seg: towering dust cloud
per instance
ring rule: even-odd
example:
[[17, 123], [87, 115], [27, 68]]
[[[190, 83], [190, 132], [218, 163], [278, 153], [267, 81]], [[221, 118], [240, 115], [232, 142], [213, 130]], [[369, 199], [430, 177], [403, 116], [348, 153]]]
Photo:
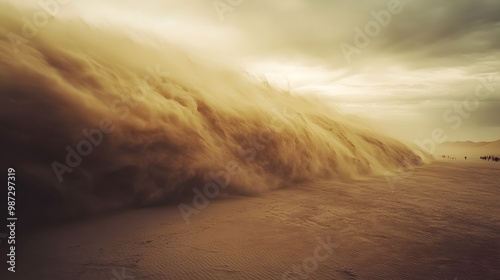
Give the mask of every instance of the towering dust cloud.
[[21, 19], [29, 14], [2, 5], [0, 53], [0, 139], [3, 148], [2, 165], [14, 165], [24, 186], [32, 214], [44, 217], [70, 217], [104, 210], [176, 200], [213, 180], [213, 176], [231, 165], [238, 171], [224, 190], [230, 193], [253, 194], [272, 189], [289, 186], [296, 182], [333, 178], [349, 178], [396, 169], [402, 165], [421, 164], [423, 159], [402, 143], [379, 134], [358, 121], [339, 114], [319, 100], [302, 96], [295, 96], [252, 81], [240, 74], [205, 63], [195, 63], [172, 48], [147, 46], [122, 36], [114, 29], [97, 29], [80, 22], [65, 22], [54, 19], [31, 38], [25, 38], [26, 24]]

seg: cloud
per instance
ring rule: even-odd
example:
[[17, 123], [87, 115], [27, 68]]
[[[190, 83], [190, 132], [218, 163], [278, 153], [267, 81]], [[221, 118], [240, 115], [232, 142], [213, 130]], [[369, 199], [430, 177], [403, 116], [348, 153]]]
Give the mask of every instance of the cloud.
[[[175, 0], [119, 1], [115, 0], [101, 1], [91, 1], [69, 3], [68, 13], [98, 26], [115, 25], [134, 35], [138, 40], [146, 41], [148, 36], [143, 35], [151, 33], [181, 47], [193, 57], [199, 56], [218, 61], [258, 76], [264, 76], [285, 87], [296, 91], [336, 96], [341, 106], [371, 104], [368, 109], [355, 112], [371, 116], [383, 113], [375, 108], [384, 108], [383, 115], [390, 115], [387, 108], [397, 112], [396, 103], [404, 109], [413, 106], [412, 113], [420, 113], [422, 120], [428, 121], [425, 109], [437, 108], [443, 111], [453, 102], [458, 102], [475, 89], [479, 77], [490, 76], [500, 77], [500, 2], [495, 0], [470, 1], [466, 0], [418, 0], [366, 0], [362, 1], [320, 0], [313, 1], [245, 0], [225, 11], [222, 20], [213, 5], [214, 1]], [[380, 33], [371, 40], [370, 44], [351, 56], [350, 63], [339, 46], [343, 43], [355, 45], [356, 28], [363, 30], [371, 22], [375, 21], [374, 14], [386, 10], [392, 1], [400, 2], [403, 11], [392, 15], [388, 25], [380, 27]], [[500, 94], [499, 88], [490, 99], [496, 100]], [[462, 137], [468, 136], [465, 128]]]

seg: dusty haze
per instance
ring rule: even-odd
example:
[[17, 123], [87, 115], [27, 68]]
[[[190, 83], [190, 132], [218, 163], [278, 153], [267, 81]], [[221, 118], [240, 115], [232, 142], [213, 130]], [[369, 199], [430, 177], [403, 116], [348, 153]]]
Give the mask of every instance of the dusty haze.
[[[345, 280], [500, 279], [500, 213], [499, 162], [479, 160], [479, 156], [500, 154], [500, 132], [498, 75], [500, 67], [500, 1], [420, 0], [311, 1], [303, 0], [190, 0], [98, 1], [40, 0], [0, 2], [0, 170], [6, 175], [8, 220], [8, 233], [0, 229], [0, 279], [40, 280], [179, 279], [341, 279]], [[357, 38], [371, 24], [370, 42], [361, 47]], [[42, 4], [58, 3], [44, 19]], [[357, 51], [347, 55], [338, 47], [348, 44]], [[213, 4], [231, 3], [222, 14]], [[379, 23], [380, 34], [372, 30]]]
[[[11, 147], [1, 161], [15, 165], [24, 172], [28, 196], [33, 196], [33, 203], [45, 205], [38, 215], [67, 216], [135, 205], [148, 205], [178, 198], [214, 180], [218, 176], [231, 181], [225, 191], [229, 193], [255, 194], [266, 190], [289, 186], [295, 182], [337, 178], [350, 178], [373, 174], [422, 163], [424, 159], [402, 143], [373, 131], [359, 119], [341, 115], [319, 99], [293, 95], [259, 83], [232, 70], [225, 70], [212, 64], [194, 62], [168, 45], [153, 47], [140, 44], [111, 29], [93, 27], [79, 22], [54, 20], [30, 42], [12, 46], [12, 34], [19, 30], [22, 12], [3, 5], [1, 18], [4, 32], [11, 32], [7, 38], [2, 37], [0, 48], [2, 66], [0, 91], [2, 98], [0, 118], [3, 146]], [[234, 170], [235, 176], [226, 177], [225, 170]]]

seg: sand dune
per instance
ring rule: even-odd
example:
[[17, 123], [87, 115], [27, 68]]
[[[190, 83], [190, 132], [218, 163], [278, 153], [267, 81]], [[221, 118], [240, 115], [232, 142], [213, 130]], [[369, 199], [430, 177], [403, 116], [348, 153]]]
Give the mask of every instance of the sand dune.
[[114, 29], [97, 28], [75, 21], [65, 22], [55, 18], [40, 32], [23, 41], [18, 33], [30, 26], [18, 20], [29, 13], [1, 4], [2, 31], [9, 35], [0, 39], [0, 94], [2, 98], [0, 105], [1, 140], [3, 146], [9, 147], [1, 163], [14, 165], [23, 171], [22, 183], [27, 187], [27, 203], [38, 211], [27, 211], [27, 215], [38, 215], [35, 219], [70, 217], [125, 207], [150, 205], [178, 199], [184, 195], [192, 196], [193, 188], [202, 188], [220, 174], [235, 173], [223, 188], [226, 193], [253, 194], [288, 186], [296, 182], [330, 179], [346, 179], [377, 174], [402, 166], [421, 165], [425, 159], [400, 142], [380, 134], [361, 122], [340, 114], [319, 100], [279, 91], [258, 83], [236, 71], [224, 69], [204, 62], [193, 62], [177, 50], [168, 46], [153, 47], [133, 40]]
[[[23, 238], [17, 255], [22, 266], [14, 279], [93, 279], [119, 279], [113, 273], [138, 279], [301, 279], [300, 275], [289, 273], [295, 270], [311, 279], [370, 279], [427, 279], [500, 279], [500, 211], [497, 204], [500, 198], [499, 178], [500, 164], [436, 162], [416, 169], [390, 188], [383, 176], [352, 182], [323, 182], [269, 192], [259, 197], [232, 197], [216, 200], [187, 226], [175, 207], [164, 207], [131, 211], [43, 230]], [[315, 268], [310, 261], [317, 247], [320, 258]], [[321, 247], [319, 240], [331, 243], [331, 253]]]

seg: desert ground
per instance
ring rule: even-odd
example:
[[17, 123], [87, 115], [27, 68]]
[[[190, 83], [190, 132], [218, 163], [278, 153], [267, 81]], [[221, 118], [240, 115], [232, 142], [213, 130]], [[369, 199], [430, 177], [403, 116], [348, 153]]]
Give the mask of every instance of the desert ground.
[[328, 182], [300, 185], [266, 193], [256, 197], [226, 197], [213, 200], [197, 215], [192, 216], [189, 224], [185, 222], [176, 205], [133, 210], [47, 228], [19, 237], [17, 269], [14, 279], [199, 279], [500, 279], [500, 168], [500, 164], [489, 162], [467, 162], [463, 160], [439, 161], [401, 173], [389, 179], [383, 176], [348, 182]]

